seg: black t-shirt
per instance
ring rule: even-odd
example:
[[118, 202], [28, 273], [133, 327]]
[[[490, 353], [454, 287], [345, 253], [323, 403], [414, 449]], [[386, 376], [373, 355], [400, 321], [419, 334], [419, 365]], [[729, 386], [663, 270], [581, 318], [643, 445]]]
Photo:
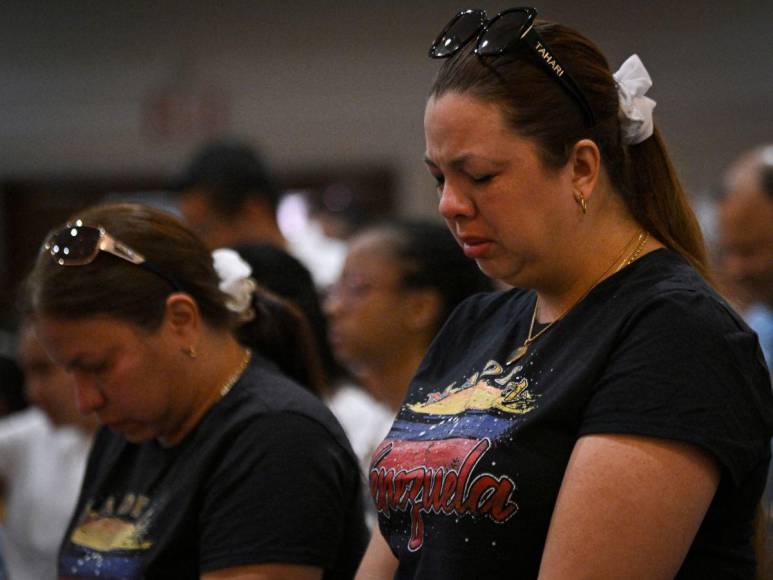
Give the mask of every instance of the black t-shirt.
[[135, 445], [104, 428], [98, 433], [88, 464], [82, 493], [59, 555], [59, 578], [84, 577], [166, 579], [198, 578], [202, 572], [257, 563], [288, 563], [323, 567], [326, 579], [352, 578], [367, 542], [357, 462], [338, 423], [318, 399], [280, 373], [266, 360], [257, 355], [230, 393], [216, 403], [178, 446], [164, 447], [154, 441]]
[[680, 440], [710, 451], [723, 469], [719, 488], [681, 570], [680, 578], [751, 578], [755, 568], [750, 540], [751, 523], [764, 483], [770, 456], [769, 442], [773, 429], [773, 395], [755, 335], [680, 257], [666, 250], [652, 252], [599, 284], [582, 302], [532, 344], [526, 357], [510, 365], [506, 359], [525, 340], [535, 301], [534, 292], [519, 290], [473, 297], [457, 309], [434, 342], [412, 382], [406, 401], [385, 441], [374, 454], [369, 476], [382, 532], [400, 562], [396, 578], [536, 578], [552, 512], [569, 456], [579, 435], [603, 433], [632, 434]]

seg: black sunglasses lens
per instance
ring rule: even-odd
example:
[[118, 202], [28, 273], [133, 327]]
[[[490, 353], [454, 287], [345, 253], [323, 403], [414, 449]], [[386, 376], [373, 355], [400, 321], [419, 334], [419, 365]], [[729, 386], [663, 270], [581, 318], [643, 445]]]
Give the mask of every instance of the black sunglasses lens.
[[505, 52], [509, 45], [519, 40], [530, 20], [528, 12], [522, 11], [511, 11], [503, 14], [492, 21], [482, 36], [478, 45], [477, 51], [479, 55], [497, 55]]
[[83, 263], [92, 259], [96, 254], [101, 234], [97, 227], [69, 225], [54, 233], [49, 240], [48, 245], [51, 256], [61, 265]]
[[475, 36], [485, 23], [485, 14], [481, 11], [472, 11], [460, 14], [451, 22], [434, 43], [430, 55], [435, 58], [442, 58], [447, 57], [453, 54], [466, 44]]

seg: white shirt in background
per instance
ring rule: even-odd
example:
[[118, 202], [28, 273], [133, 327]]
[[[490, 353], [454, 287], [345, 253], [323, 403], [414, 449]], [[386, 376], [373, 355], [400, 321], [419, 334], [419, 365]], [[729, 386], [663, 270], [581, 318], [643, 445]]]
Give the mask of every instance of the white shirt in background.
[[35, 407], [0, 419], [0, 476], [6, 485], [6, 514], [3, 543], [0, 547], [10, 580], [38, 580], [57, 577], [57, 557], [59, 546], [68, 524], [78, 496], [92, 439], [90, 435], [72, 427], [54, 427], [43, 413]]

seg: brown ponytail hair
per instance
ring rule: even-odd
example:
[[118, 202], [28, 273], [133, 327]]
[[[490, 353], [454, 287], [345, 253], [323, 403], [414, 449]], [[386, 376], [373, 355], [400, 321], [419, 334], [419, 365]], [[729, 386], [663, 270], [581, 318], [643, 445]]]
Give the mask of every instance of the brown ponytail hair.
[[582, 138], [592, 139], [600, 149], [604, 166], [615, 189], [622, 197], [633, 218], [666, 246], [681, 255], [706, 279], [711, 280], [706, 251], [699, 225], [677, 176], [659, 131], [638, 145], [623, 144], [618, 114], [619, 110], [617, 86], [605, 57], [594, 43], [569, 27], [538, 20], [534, 26], [576, 81], [586, 97], [597, 119], [595, 126], [589, 127], [579, 106], [545, 70], [526, 46], [521, 46], [500, 56], [480, 58], [472, 52], [472, 43], [442, 64], [430, 92], [430, 97], [438, 97], [447, 92], [458, 92], [498, 104], [511, 128], [520, 135], [535, 140], [544, 165], [551, 168], [561, 167], [567, 162], [573, 145]]
[[[308, 325], [303, 315], [286, 302], [258, 288], [253, 300], [256, 316], [244, 324], [226, 306], [227, 297], [219, 288], [219, 278], [214, 268], [211, 254], [200, 239], [173, 216], [160, 210], [139, 204], [122, 203], [97, 205], [78, 213], [71, 221], [79, 219], [86, 225], [101, 226], [111, 235], [141, 254], [196, 301], [204, 323], [214, 329], [230, 330], [241, 343], [276, 363], [285, 373], [313, 390], [321, 388], [320, 362], [314, 349]], [[148, 332], [156, 331], [163, 321], [166, 296], [177, 291], [165, 277], [101, 251], [91, 263], [80, 266], [58, 266], [47, 252], [41, 251], [23, 287], [21, 309], [27, 319], [43, 316], [67, 319], [76, 319], [104, 315], [134, 324]]]

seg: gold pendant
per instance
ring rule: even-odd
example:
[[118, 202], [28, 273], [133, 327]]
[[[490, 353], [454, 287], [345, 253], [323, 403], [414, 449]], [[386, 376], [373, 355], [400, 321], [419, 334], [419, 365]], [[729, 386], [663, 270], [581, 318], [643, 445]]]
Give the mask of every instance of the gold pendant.
[[528, 345], [524, 344], [516, 349], [510, 356], [506, 362], [506, 364], [511, 364], [519, 360], [525, 356], [528, 351]]

